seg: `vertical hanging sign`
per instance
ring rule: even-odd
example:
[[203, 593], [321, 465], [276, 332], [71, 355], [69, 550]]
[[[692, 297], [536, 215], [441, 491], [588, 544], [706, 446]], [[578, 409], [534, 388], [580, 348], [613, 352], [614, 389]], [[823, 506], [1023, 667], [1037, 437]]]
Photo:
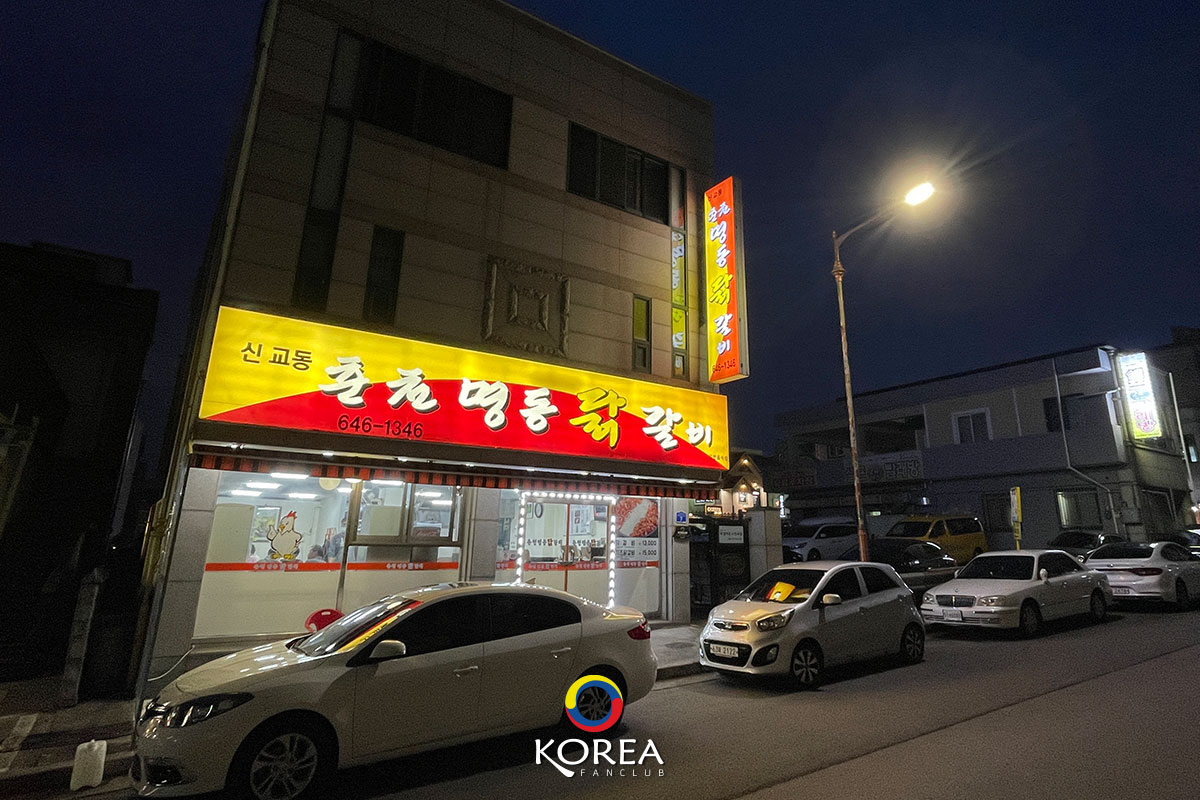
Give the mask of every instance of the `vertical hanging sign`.
[[1121, 374], [1128, 416], [1132, 425], [1132, 435], [1135, 440], [1162, 437], [1163, 433], [1146, 356], [1144, 352], [1118, 355], [1118, 363]]
[[745, 326], [746, 311], [740, 186], [732, 176], [705, 191], [705, 292], [707, 311], [708, 362], [710, 366], [710, 382], [720, 384], [747, 377], [749, 373], [747, 340]]

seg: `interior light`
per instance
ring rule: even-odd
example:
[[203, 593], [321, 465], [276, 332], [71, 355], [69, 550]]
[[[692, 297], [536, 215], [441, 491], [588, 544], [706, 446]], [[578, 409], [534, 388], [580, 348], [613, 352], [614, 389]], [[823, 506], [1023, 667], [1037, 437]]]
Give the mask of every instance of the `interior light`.
[[350, 484], [356, 484], [362, 482], [361, 478], [352, 477], [348, 477], [343, 479]]
[[435, 500], [431, 501], [431, 505], [442, 506], [448, 506], [452, 505], [452, 500]]
[[442, 496], [441, 492], [431, 491], [419, 491], [416, 493], [418, 497], [430, 497], [437, 498]]
[[325, 451], [321, 454], [325, 457], [332, 457], [334, 456], [334, 452], [332, 451]]
[[245, 484], [247, 488], [256, 489], [278, 489], [281, 484], [272, 482], [258, 481], [250, 481]]
[[279, 479], [297, 480], [309, 478], [308, 474], [283, 472], [271, 472], [271, 477]]
[[352, 492], [352, 487], [339, 487], [335, 490], [340, 493], [348, 494]]
[[237, 489], [230, 491], [230, 495], [252, 497], [257, 497], [261, 495], [261, 491]]
[[292, 499], [315, 499], [318, 495], [315, 493], [293, 492], [288, 494], [288, 497]]
[[397, 486], [403, 486], [405, 481], [378, 479], [373, 479], [369, 482], [376, 485]]

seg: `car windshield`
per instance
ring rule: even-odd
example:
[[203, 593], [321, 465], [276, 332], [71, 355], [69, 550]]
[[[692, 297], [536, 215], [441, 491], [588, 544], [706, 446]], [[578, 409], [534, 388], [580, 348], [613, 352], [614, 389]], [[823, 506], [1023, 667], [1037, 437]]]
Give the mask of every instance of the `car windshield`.
[[360, 638], [365, 638], [402, 611], [418, 604], [414, 599], [392, 597], [358, 609], [336, 620], [320, 630], [289, 645], [307, 656], [319, 656], [333, 653]]
[[977, 556], [958, 573], [958, 578], [967, 579], [1031, 580], [1032, 580], [1035, 560], [1032, 555], [998, 555], [994, 556]]
[[1149, 559], [1153, 553], [1153, 547], [1147, 544], [1129, 543], [1112, 543], [1100, 547], [1089, 556], [1088, 561], [1116, 559]]
[[790, 604], [797, 604], [806, 601], [825, 574], [824, 570], [806, 569], [775, 569], [766, 573], [751, 584], [737, 596], [736, 600], [760, 602], [776, 602]]
[[920, 538], [924, 536], [929, 527], [929, 523], [925, 521], [899, 521], [888, 531], [887, 536]]
[[1083, 531], [1065, 531], [1051, 541], [1049, 546], [1056, 547], [1074, 547], [1085, 548], [1094, 546], [1096, 539], [1096, 534]]

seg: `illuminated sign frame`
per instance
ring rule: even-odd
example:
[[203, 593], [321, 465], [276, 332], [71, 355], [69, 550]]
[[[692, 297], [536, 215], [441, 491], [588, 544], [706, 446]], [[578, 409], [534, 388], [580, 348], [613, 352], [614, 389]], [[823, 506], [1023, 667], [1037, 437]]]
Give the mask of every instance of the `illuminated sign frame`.
[[710, 383], [720, 384], [749, 377], [749, 359], [746, 326], [746, 306], [742, 209], [740, 183], [730, 176], [704, 193], [705, 268], [705, 297], [707, 308], [706, 332]]
[[229, 307], [220, 308], [198, 417], [203, 420], [284, 429], [337, 433], [400, 444], [411, 441], [722, 470], [728, 467], [727, 400], [719, 394], [307, 321]]
[[1118, 355], [1118, 362], [1128, 418], [1132, 435], [1135, 440], [1159, 438], [1164, 435], [1154, 392], [1149, 365], [1144, 352]]

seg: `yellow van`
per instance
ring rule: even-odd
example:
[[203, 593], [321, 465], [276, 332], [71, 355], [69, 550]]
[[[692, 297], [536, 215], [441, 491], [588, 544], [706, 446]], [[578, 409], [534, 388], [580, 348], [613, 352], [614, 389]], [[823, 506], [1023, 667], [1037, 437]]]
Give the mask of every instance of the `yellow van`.
[[935, 543], [948, 553], [961, 565], [988, 549], [986, 534], [979, 521], [976, 517], [964, 515], [923, 515], [921, 516], [910, 516], [894, 524], [886, 535], [924, 540]]

